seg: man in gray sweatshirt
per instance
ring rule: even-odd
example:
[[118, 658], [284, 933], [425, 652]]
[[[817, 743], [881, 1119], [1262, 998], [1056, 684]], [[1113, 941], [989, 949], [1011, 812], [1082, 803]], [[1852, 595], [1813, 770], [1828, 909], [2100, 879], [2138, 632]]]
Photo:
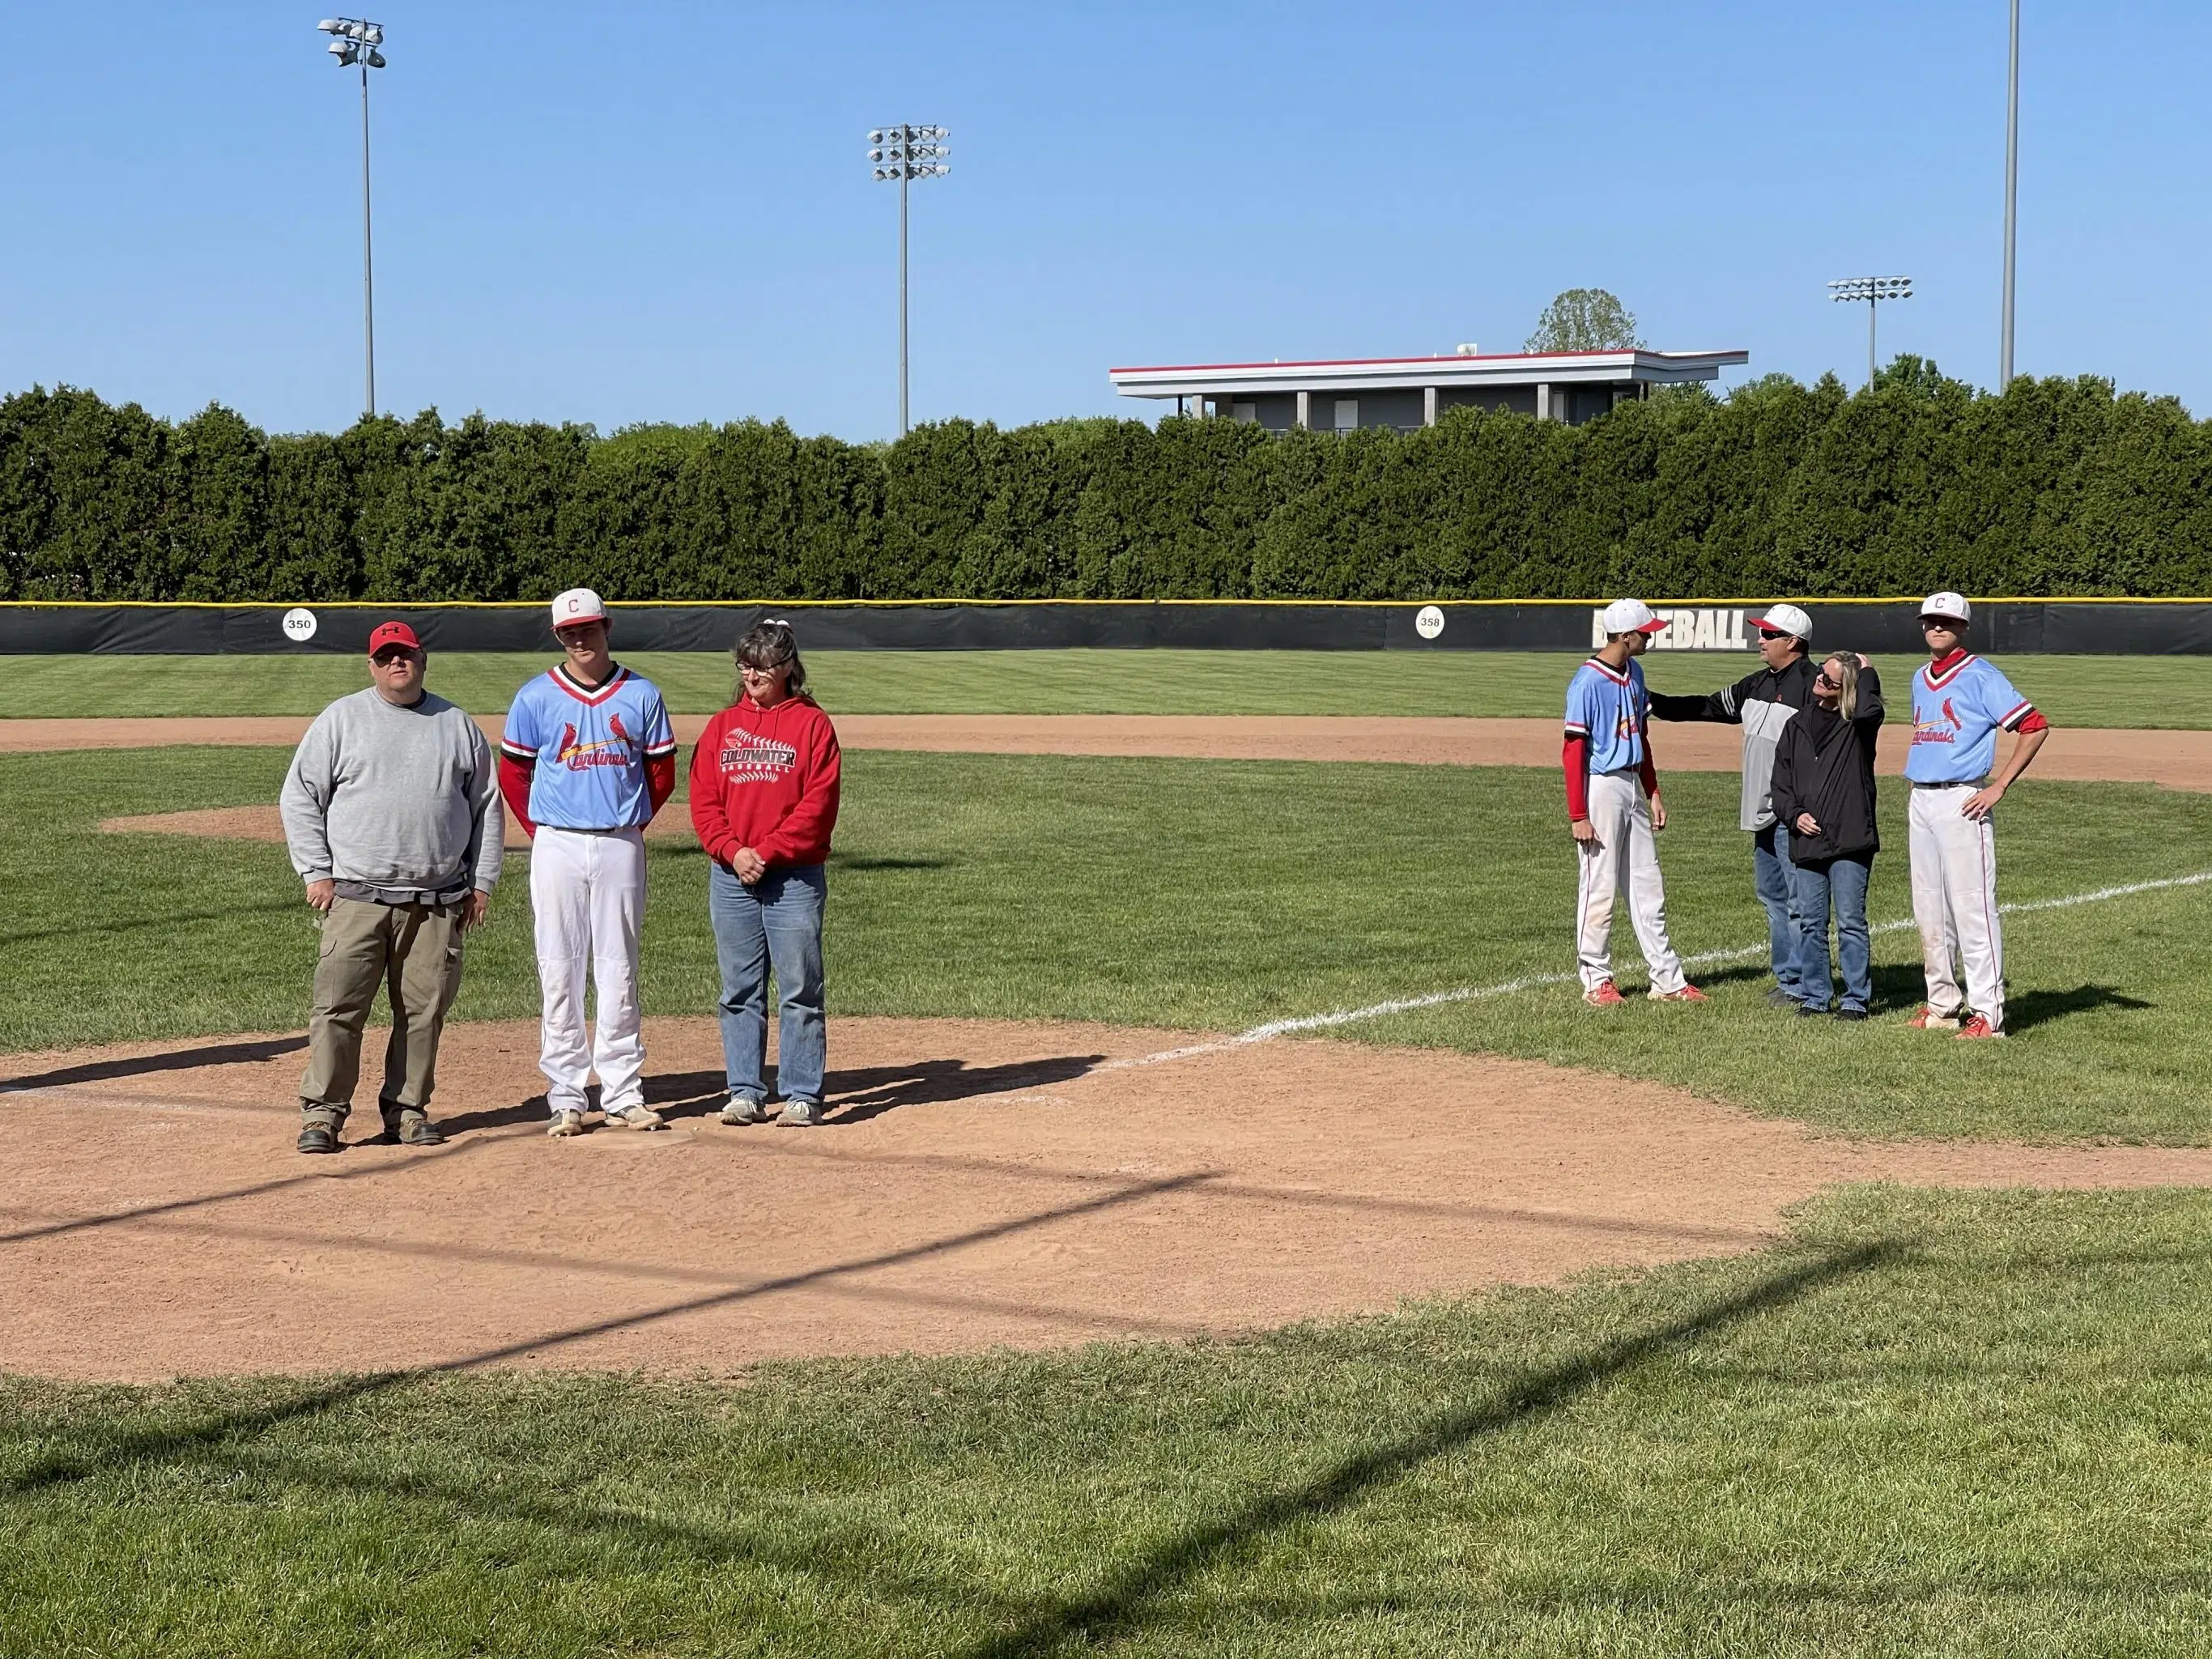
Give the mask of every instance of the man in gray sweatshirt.
[[370, 634], [371, 687], [329, 705], [303, 738], [281, 791], [280, 806], [293, 866], [306, 884], [307, 902], [324, 915], [309, 1026], [310, 1058], [301, 1085], [301, 1152], [336, 1152], [358, 1077], [362, 1030], [380, 985], [388, 983], [392, 1021], [379, 1104], [386, 1138], [410, 1146], [438, 1146], [444, 1138], [428, 1116], [440, 1032], [459, 984], [463, 933], [483, 922], [502, 862], [503, 820], [493, 754], [486, 738], [465, 711], [423, 689], [427, 656], [407, 623], [386, 621]]

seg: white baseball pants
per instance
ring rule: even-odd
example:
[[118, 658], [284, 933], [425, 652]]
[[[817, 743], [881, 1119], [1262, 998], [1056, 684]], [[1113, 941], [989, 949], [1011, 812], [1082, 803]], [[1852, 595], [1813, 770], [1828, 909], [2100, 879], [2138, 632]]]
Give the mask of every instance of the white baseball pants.
[[1613, 978], [1609, 941], [1617, 895], [1626, 895], [1632, 926], [1650, 969], [1652, 988], [1664, 994], [1680, 989], [1686, 982], [1681, 962], [1669, 942], [1664, 913], [1664, 896], [1649, 802], [1633, 770], [1590, 775], [1588, 802], [1595, 840], [1576, 842], [1579, 860], [1577, 946], [1579, 974], [1585, 992]]
[[[539, 826], [532, 848], [531, 883], [537, 956], [543, 996], [541, 1068], [547, 1079], [550, 1112], [585, 1109], [589, 1074], [599, 1073], [602, 1108], [617, 1112], [642, 1103], [643, 1048], [637, 982], [641, 924], [647, 891], [643, 836], [637, 830], [583, 832]], [[586, 1026], [586, 971], [596, 992], [596, 1033], [587, 1039]]]
[[[2002, 945], [1996, 898], [1993, 821], [1965, 817], [1960, 809], [1979, 786], [1966, 783], [1941, 787], [1911, 789], [1909, 811], [1911, 880], [1914, 910], [1923, 944], [1928, 1005], [1939, 1014], [1954, 1017], [1967, 1007], [2002, 1030], [2003, 1016]], [[1963, 966], [1965, 984], [1962, 993], [1958, 969]]]

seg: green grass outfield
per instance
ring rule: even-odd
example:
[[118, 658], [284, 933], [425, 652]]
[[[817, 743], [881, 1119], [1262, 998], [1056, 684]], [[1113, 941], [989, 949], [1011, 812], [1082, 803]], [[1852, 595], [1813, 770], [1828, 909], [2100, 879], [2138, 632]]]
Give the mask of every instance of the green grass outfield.
[[486, 1375], [201, 1384], [149, 1390], [0, 1382], [0, 1653], [136, 1659], [410, 1659], [422, 1655], [1188, 1656], [1803, 1656], [2202, 1655], [2211, 1627], [2212, 1194], [1949, 1195], [1863, 1190], [1810, 1207], [1785, 1249], [1549, 1292], [1512, 1292], [1230, 1343], [1101, 1346], [1068, 1353], [764, 1365], [734, 1383]]
[[[812, 653], [806, 657], [818, 696], [833, 713], [1305, 714], [1555, 718], [1578, 656], [1553, 653], [1073, 651]], [[0, 657], [0, 707], [9, 717], [307, 714], [367, 681], [360, 660], [335, 656]], [[2079, 726], [2212, 729], [2212, 660], [2189, 657], [2051, 656], [2003, 658], [2014, 683], [2057, 723]], [[502, 712], [520, 682], [554, 660], [549, 656], [453, 653], [433, 657], [431, 687], [475, 712]], [[659, 682], [677, 712], [709, 713], [728, 702], [733, 676], [726, 654], [641, 653], [623, 659]], [[1757, 659], [1747, 653], [1658, 653], [1644, 659], [1652, 684], [1676, 693], [1717, 689], [1753, 670]], [[1917, 659], [1881, 658], [1883, 673], [1899, 686]]]

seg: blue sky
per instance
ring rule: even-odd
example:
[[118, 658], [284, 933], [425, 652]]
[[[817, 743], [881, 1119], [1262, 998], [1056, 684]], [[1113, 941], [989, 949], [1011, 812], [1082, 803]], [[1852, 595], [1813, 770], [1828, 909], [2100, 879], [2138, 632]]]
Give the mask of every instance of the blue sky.
[[[1909, 272], [1918, 295], [1885, 310], [1881, 343], [1986, 385], [1997, 372], [2005, 0], [1859, 3], [1243, 3], [830, 5], [384, 3], [390, 66], [374, 81], [380, 404], [388, 410], [624, 423], [784, 416], [799, 430], [879, 438], [896, 428], [896, 190], [868, 180], [865, 131], [895, 118], [951, 126], [954, 173], [914, 194], [914, 415], [1014, 422], [1156, 409], [1114, 396], [1110, 365], [1516, 349], [1555, 290], [1594, 284], [1620, 294], [1655, 346], [1748, 348], [1753, 373], [1864, 374], [1863, 311], [1827, 303], [1829, 277]], [[110, 3], [13, 8], [0, 63], [0, 389], [65, 380], [176, 416], [218, 399], [275, 431], [343, 427], [361, 404], [357, 87], [323, 55], [313, 6]], [[2085, 7], [2025, 0], [2018, 368], [2026, 374], [2100, 374], [2212, 413], [2212, 318], [2195, 301], [2212, 248], [2200, 66], [2212, 59], [2212, 6], [2149, 0]]]

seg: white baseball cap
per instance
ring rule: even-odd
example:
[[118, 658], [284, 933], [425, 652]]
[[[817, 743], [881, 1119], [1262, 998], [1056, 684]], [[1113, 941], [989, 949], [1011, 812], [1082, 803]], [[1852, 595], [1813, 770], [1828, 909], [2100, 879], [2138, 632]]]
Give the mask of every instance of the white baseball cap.
[[1609, 635], [1635, 633], [1654, 634], [1668, 625], [1655, 617], [1650, 607], [1638, 599], [1622, 599], [1611, 603], [1601, 611], [1600, 621], [1602, 630]]
[[551, 625], [555, 629], [594, 621], [605, 621], [605, 607], [599, 594], [591, 589], [580, 587], [565, 591], [553, 600], [550, 608]]
[[1784, 603], [1769, 607], [1764, 615], [1747, 619], [1752, 626], [1791, 635], [1802, 641], [1810, 641], [1812, 635], [1812, 622], [1807, 612], [1795, 605]]
[[1929, 595], [1920, 607], [1920, 617], [1936, 617], [1965, 623], [1971, 621], [1971, 608], [1966, 599], [1954, 592], [1944, 591]]

